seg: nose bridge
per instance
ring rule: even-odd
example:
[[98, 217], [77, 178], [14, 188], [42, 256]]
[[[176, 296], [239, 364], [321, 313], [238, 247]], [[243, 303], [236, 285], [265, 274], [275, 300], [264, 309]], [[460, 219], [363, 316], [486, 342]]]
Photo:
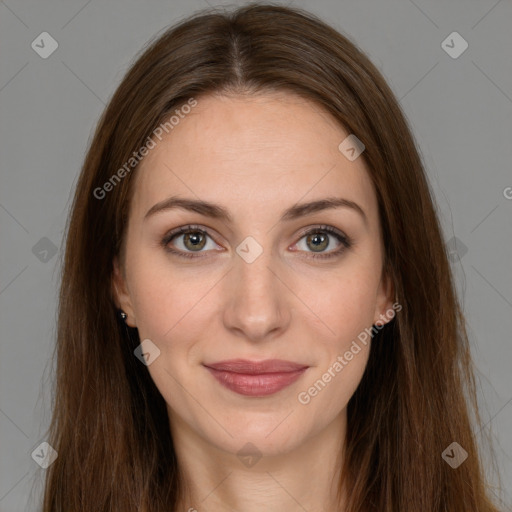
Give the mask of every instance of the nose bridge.
[[285, 327], [288, 318], [286, 304], [285, 289], [277, 276], [276, 263], [273, 257], [274, 253], [271, 247], [264, 247], [254, 237], [248, 236], [237, 246], [233, 271], [231, 275], [230, 298], [225, 313], [226, 327], [243, 331], [246, 337], [253, 340], [261, 339], [274, 330]]
[[258, 295], [259, 292], [269, 292], [269, 289], [273, 287], [275, 276], [270, 270], [273, 264], [273, 252], [270, 246], [263, 247], [254, 237], [250, 236], [244, 239], [236, 248], [237, 257], [235, 260], [235, 274], [241, 285], [244, 285], [253, 290], [247, 290]]

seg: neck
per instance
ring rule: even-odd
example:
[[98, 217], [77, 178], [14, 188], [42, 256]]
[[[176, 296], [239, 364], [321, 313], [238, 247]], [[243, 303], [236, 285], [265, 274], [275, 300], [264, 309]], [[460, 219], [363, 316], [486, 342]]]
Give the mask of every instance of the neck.
[[266, 452], [241, 441], [240, 446], [246, 449], [239, 454], [212, 444], [171, 415], [171, 427], [180, 473], [184, 486], [177, 511], [218, 512], [234, 511], [254, 512], [284, 510], [295, 512], [343, 512], [345, 508], [345, 492], [342, 492], [341, 503], [337, 495], [343, 452], [342, 445], [345, 437], [346, 411], [342, 411], [327, 427], [291, 450], [280, 453], [274, 447]]

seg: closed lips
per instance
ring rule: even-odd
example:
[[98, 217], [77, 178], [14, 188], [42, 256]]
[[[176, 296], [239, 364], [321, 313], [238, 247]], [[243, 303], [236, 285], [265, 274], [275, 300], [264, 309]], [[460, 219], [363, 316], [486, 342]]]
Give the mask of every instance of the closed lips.
[[291, 385], [293, 383], [298, 380], [308, 367], [307, 365], [281, 360], [252, 361], [239, 359], [204, 365], [207, 370], [212, 374], [215, 379], [228, 389], [240, 395], [252, 397], [264, 397], [272, 395]]

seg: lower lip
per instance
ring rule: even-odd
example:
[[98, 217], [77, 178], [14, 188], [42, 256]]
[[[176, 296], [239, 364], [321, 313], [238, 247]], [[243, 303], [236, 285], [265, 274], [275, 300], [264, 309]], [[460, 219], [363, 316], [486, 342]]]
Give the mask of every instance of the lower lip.
[[253, 375], [217, 370], [207, 367], [210, 372], [222, 385], [231, 390], [242, 395], [259, 397], [273, 394], [281, 390], [295, 382], [305, 372], [306, 368], [291, 372], [272, 373]]

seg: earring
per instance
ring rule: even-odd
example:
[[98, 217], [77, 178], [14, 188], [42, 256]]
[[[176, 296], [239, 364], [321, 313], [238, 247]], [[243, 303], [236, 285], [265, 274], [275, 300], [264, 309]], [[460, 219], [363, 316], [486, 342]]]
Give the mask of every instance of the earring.
[[120, 310], [119, 315], [123, 321], [126, 321], [127, 315], [124, 311]]

